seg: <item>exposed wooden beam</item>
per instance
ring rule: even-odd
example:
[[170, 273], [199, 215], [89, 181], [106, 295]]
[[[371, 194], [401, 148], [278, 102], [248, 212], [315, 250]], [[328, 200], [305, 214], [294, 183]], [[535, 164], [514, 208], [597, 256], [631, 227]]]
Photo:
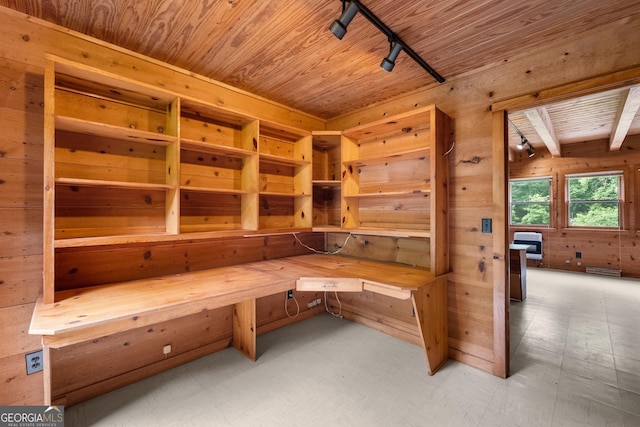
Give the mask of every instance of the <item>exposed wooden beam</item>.
[[634, 86], [622, 92], [620, 104], [616, 116], [611, 133], [609, 147], [610, 151], [619, 151], [633, 120], [640, 106], [640, 86]]
[[539, 108], [529, 109], [524, 112], [534, 128], [545, 144], [550, 153], [554, 156], [561, 157], [561, 149], [559, 140], [556, 136], [555, 131], [548, 112], [545, 107], [537, 107]]

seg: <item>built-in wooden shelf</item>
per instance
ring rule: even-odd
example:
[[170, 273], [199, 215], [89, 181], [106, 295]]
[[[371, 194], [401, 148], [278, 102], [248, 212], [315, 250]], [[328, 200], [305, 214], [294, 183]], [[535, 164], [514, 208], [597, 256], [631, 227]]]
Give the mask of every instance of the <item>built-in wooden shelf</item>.
[[322, 187], [327, 188], [333, 188], [340, 187], [341, 183], [341, 181], [333, 180], [313, 180], [312, 182], [314, 186]]
[[239, 195], [248, 194], [248, 191], [244, 190], [227, 189], [206, 187], [186, 186], [180, 186], [181, 191], [194, 192], [205, 193], [220, 194], [235, 195]]
[[283, 192], [265, 191], [261, 191], [259, 194], [262, 196], [279, 197], [300, 198], [306, 197], [310, 197], [311, 195], [310, 194], [294, 193]]
[[177, 187], [173, 185], [136, 182], [111, 181], [105, 180], [98, 180], [60, 177], [55, 179], [56, 184], [71, 186], [98, 187], [104, 187], [128, 189], [151, 190], [163, 190], [174, 189]]
[[153, 132], [132, 128], [128, 128], [71, 117], [56, 115], [55, 120], [56, 129], [76, 133], [106, 137], [114, 139], [136, 142], [140, 142], [164, 146], [176, 141], [177, 137], [174, 135], [169, 135], [162, 133]]
[[292, 158], [288, 158], [275, 155], [267, 154], [260, 154], [260, 162], [275, 165], [294, 167], [310, 165], [312, 161], [294, 159]]
[[183, 149], [205, 153], [237, 158], [242, 158], [256, 155], [255, 151], [221, 145], [217, 145], [206, 142], [198, 141], [182, 138], [181, 139], [181, 149]]
[[363, 193], [348, 195], [343, 196], [346, 198], [369, 198], [373, 199], [378, 198], [383, 199], [383, 198], [406, 197], [410, 197], [425, 196], [430, 194], [430, 190], [411, 190], [409, 191], [399, 191], [379, 192]]
[[432, 234], [428, 231], [421, 230], [403, 229], [391, 229], [387, 228], [383, 229], [379, 228], [374, 228], [361, 227], [357, 228], [347, 229], [342, 229], [343, 232], [348, 232], [352, 234], [375, 235], [383, 236], [402, 237], [425, 238], [430, 238]]
[[422, 160], [428, 157], [430, 149], [427, 147], [404, 151], [400, 151], [388, 154], [355, 159], [343, 162], [346, 167], [353, 166], [359, 167], [379, 165], [391, 162], [395, 162], [413, 160]]

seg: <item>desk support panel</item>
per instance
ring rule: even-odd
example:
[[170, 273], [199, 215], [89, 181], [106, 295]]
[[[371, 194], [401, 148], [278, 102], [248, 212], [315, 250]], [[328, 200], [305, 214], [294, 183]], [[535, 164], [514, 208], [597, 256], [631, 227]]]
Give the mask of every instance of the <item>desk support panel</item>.
[[428, 375], [433, 375], [447, 359], [448, 355], [448, 335], [447, 312], [447, 276], [439, 276], [431, 283], [411, 293], [417, 322], [420, 333], [427, 362]]
[[235, 304], [233, 312], [233, 347], [239, 351], [252, 361], [257, 360], [256, 341], [256, 299], [251, 299], [246, 301]]

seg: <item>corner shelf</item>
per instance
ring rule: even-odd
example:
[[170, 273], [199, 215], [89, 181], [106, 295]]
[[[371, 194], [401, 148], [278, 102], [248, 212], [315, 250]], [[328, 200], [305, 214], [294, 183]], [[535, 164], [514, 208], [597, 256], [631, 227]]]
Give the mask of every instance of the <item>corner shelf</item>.
[[313, 218], [314, 230], [321, 230], [326, 232], [340, 230], [341, 210], [341, 176], [343, 168], [341, 157], [342, 131], [315, 131], [312, 138], [313, 160]]
[[450, 119], [434, 106], [429, 106], [356, 126], [342, 132], [342, 182], [341, 231], [361, 234], [429, 239], [431, 252], [431, 268], [437, 275], [448, 272], [448, 255], [437, 246], [446, 242], [447, 228], [447, 208], [448, 168], [443, 153], [450, 131]]
[[265, 122], [261, 122], [258, 149], [259, 154], [258, 211], [259, 229], [263, 230], [286, 229], [298, 231], [304, 229], [311, 229], [312, 223], [312, 194], [311, 175], [312, 169], [311, 134]]

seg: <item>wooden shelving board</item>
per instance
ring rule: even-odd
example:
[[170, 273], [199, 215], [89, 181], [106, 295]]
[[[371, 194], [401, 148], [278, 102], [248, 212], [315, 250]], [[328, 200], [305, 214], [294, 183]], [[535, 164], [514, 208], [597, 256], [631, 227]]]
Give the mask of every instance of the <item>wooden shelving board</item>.
[[163, 146], [165, 146], [173, 142], [177, 141], [177, 136], [170, 135], [136, 129], [122, 127], [64, 116], [56, 115], [55, 120], [56, 129], [77, 133], [106, 137], [119, 140], [139, 142]]
[[413, 190], [411, 191], [398, 191], [380, 192], [362, 193], [350, 195], [344, 195], [343, 198], [373, 198], [371, 199], [380, 198], [406, 197], [422, 196], [429, 195], [431, 190]]
[[258, 193], [260, 196], [281, 197], [287, 197], [298, 198], [309, 197], [312, 195], [308, 194], [296, 193], [276, 192], [262, 191]]
[[365, 228], [352, 228], [350, 229], [341, 229], [342, 232], [348, 232], [352, 234], [375, 235], [380, 236], [403, 237], [430, 238], [432, 234], [428, 231], [424, 230], [399, 229], [395, 229]]
[[293, 167], [309, 165], [311, 164], [311, 161], [303, 160], [299, 160], [287, 158], [282, 157], [268, 154], [260, 154], [259, 157], [260, 162], [265, 163], [276, 165], [288, 166]]
[[216, 154], [236, 158], [243, 158], [252, 156], [257, 154], [257, 152], [238, 148], [220, 145], [215, 145], [210, 143], [181, 138], [181, 149], [183, 149], [211, 154]]
[[72, 186], [99, 187], [104, 187], [128, 189], [155, 190], [166, 190], [175, 189], [176, 186], [165, 184], [159, 184], [135, 182], [114, 181], [85, 179], [77, 178], [69, 178], [62, 177], [54, 179], [57, 184]]
[[248, 194], [248, 191], [242, 190], [225, 189], [205, 187], [181, 186], [181, 191], [191, 192], [210, 193], [220, 194], [239, 195]]
[[392, 154], [366, 158], [361, 158], [343, 162], [346, 167], [353, 166], [360, 167], [378, 165], [387, 163], [391, 161], [395, 162], [399, 161], [418, 160], [425, 158], [429, 155], [429, 148], [425, 147], [401, 152], [397, 152]]
[[330, 188], [336, 187], [340, 187], [341, 185], [341, 181], [333, 180], [313, 180], [312, 183], [315, 186]]

